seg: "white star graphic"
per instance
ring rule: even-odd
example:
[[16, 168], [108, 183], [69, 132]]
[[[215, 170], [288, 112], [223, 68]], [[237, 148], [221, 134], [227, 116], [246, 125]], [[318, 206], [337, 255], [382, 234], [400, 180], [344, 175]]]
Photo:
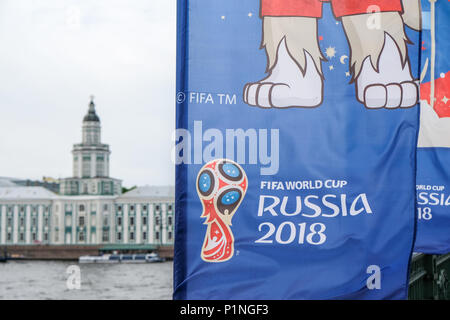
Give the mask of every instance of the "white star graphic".
[[330, 46], [331, 47], [326, 48], [326, 52], [325, 50], [326, 55], [328, 58], [332, 58], [335, 57], [336, 53], [336, 49], [335, 48]]
[[328, 67], [330, 68], [328, 69], [333, 70], [334, 68], [334, 66], [332, 65]]
[[250, 12], [249, 14], [248, 12], [248, 17], [252, 17], [253, 15], [254, 14]]
[[447, 104], [447, 103], [450, 99], [448, 99], [445, 95], [441, 101], [445, 104]]

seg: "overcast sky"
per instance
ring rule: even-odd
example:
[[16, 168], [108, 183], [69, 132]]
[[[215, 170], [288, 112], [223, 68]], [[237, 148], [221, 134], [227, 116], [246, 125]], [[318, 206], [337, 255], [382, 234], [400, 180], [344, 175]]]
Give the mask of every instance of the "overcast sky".
[[174, 184], [174, 169], [170, 159], [171, 135], [175, 125], [174, 97], [175, 93], [176, 0], [0, 0], [0, 176], [40, 179], [44, 176], [67, 177], [72, 175], [72, 144], [81, 142], [81, 130], [82, 118], [87, 112], [90, 95], [94, 95], [98, 113], [102, 126], [102, 140], [111, 146], [111, 177], [122, 179], [125, 186], [142, 185], [161, 185]]

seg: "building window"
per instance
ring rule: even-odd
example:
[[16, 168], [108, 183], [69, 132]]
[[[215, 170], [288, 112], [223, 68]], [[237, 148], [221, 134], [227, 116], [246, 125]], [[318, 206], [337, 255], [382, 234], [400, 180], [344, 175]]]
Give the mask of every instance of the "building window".
[[147, 240], [147, 232], [143, 232], [142, 238], [144, 239], [142, 240]]
[[158, 226], [159, 226], [160, 222], [160, 218], [161, 217], [157, 216], [155, 218], [155, 225]]
[[79, 226], [82, 227], [85, 225], [85, 220], [84, 216], [80, 216], [79, 219]]
[[148, 217], [144, 216], [142, 218], [142, 223], [145, 227], [147, 224], [147, 218]]
[[168, 239], [169, 241], [172, 240], [172, 232], [169, 231], [168, 234]]
[[20, 219], [20, 227], [24, 227], [24, 219], [22, 216]]
[[71, 226], [72, 224], [72, 220], [70, 215], [66, 215], [65, 220], [66, 226]]
[[79, 207], [79, 211], [84, 212], [85, 210], [85, 206], [84, 205], [80, 205]]
[[143, 208], [142, 206], [143, 211], [147, 211], [147, 205], [143, 205]]
[[155, 239], [158, 240], [159, 240], [159, 234], [158, 230], [155, 234]]
[[134, 211], [134, 205], [131, 205], [130, 207], [130, 211]]
[[121, 232], [118, 232], [117, 235], [117, 240], [120, 241], [122, 240], [122, 236]]
[[82, 161], [82, 174], [83, 178], [90, 177], [91, 170], [91, 166], [90, 164], [91, 160], [90, 156], [83, 156]]
[[48, 233], [44, 233], [44, 241], [48, 241]]
[[84, 232], [80, 232], [79, 235], [79, 240], [80, 242], [84, 242], [85, 241], [85, 237]]
[[107, 231], [103, 231], [102, 236], [102, 241], [105, 242], [109, 242], [109, 232]]
[[118, 211], [121, 212], [122, 210], [122, 206], [118, 206]]
[[97, 177], [101, 177], [105, 176], [104, 169], [104, 157], [102, 156], [97, 156], [96, 171], [96, 175]]
[[36, 217], [33, 217], [32, 220], [32, 226], [35, 227], [36, 227]]
[[10, 217], [8, 217], [7, 224], [8, 227], [12, 227], [12, 218]]
[[169, 216], [168, 219], [168, 225], [171, 226], [172, 224], [172, 216]]
[[24, 211], [24, 207], [20, 207], [20, 212], [23, 213]]
[[130, 240], [134, 240], [134, 232], [130, 232]]
[[104, 193], [107, 194], [112, 194], [110, 183], [104, 182], [103, 185]]
[[106, 226], [108, 226], [109, 222], [109, 221], [108, 217], [104, 217], [103, 221], [103, 225]]
[[122, 217], [117, 217], [117, 225], [120, 226], [122, 225]]
[[57, 232], [55, 232], [54, 239], [55, 242], [59, 242], [59, 233]]
[[11, 237], [12, 239], [11, 233], [7, 233], [7, 241], [11, 241]]
[[108, 205], [109, 204], [104, 204], [104, 211], [108, 211], [108, 207], [109, 209]]
[[45, 217], [44, 222], [44, 226], [48, 227], [49, 223], [49, 221], [48, 217]]
[[134, 226], [134, 217], [130, 217], [130, 225], [133, 226]]
[[160, 205], [156, 205], [156, 206], [155, 208], [158, 213], [160, 210]]
[[19, 239], [20, 241], [24, 241], [24, 233], [20, 233]]
[[168, 211], [172, 211], [173, 207], [172, 205], [168, 205]]
[[78, 176], [78, 157], [76, 156], [74, 156], [73, 167], [73, 176]]
[[36, 235], [36, 233], [32, 233], [32, 240], [33, 242], [37, 240]]

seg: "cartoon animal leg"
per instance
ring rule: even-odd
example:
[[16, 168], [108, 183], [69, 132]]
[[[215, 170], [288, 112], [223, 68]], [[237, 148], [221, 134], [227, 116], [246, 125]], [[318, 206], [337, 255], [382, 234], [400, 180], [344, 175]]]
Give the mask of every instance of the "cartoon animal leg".
[[246, 84], [243, 91], [244, 102], [250, 105], [265, 108], [315, 107], [321, 104], [323, 99], [323, 77], [321, 67], [321, 60], [324, 60], [319, 48], [317, 37], [317, 18], [311, 17], [276, 17], [268, 16], [263, 18], [263, 40], [262, 45], [266, 50], [268, 61], [267, 71], [269, 76], [259, 81]]
[[422, 11], [421, 10], [421, 0], [402, 0], [402, 5], [403, 9], [402, 18], [405, 24], [409, 27], [417, 31], [421, 30], [421, 20], [422, 22], [421, 15]]
[[351, 49], [351, 70], [355, 84], [357, 99], [369, 109], [383, 108], [407, 108], [415, 106], [418, 101], [418, 87], [417, 82], [412, 75], [407, 49], [408, 39], [404, 30], [404, 22], [400, 12], [377, 12], [374, 17], [376, 25], [369, 27], [368, 22], [371, 14], [362, 14], [343, 16], [342, 23]]

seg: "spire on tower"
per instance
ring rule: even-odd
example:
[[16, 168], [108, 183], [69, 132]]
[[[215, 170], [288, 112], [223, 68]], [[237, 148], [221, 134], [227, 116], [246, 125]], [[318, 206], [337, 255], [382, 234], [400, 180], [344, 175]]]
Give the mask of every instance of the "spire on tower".
[[90, 100], [88, 114], [84, 117], [83, 121], [86, 122], [90, 121], [91, 122], [100, 122], [100, 120], [96, 113], [95, 108], [94, 98], [96, 98], [92, 95], [90, 96], [91, 102]]

